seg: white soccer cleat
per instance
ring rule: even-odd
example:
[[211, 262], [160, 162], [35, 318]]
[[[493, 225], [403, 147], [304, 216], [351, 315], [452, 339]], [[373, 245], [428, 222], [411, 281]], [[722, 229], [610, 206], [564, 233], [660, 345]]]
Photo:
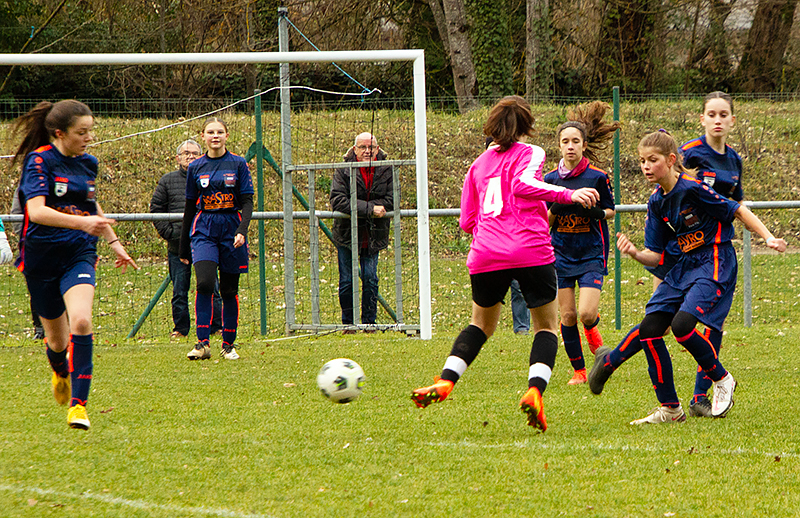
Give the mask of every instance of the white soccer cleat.
[[733, 394], [737, 383], [729, 371], [721, 380], [714, 382], [714, 387], [712, 403], [712, 417], [724, 417], [732, 407], [734, 403], [733, 398]]
[[221, 355], [224, 359], [231, 360], [235, 360], [241, 358], [238, 354], [234, 345], [223, 345], [222, 348]]
[[643, 418], [635, 420], [629, 423], [632, 425], [655, 424], [677, 422], [682, 422], [686, 420], [686, 416], [680, 404], [678, 407], [674, 408], [663, 406], [658, 407], [649, 415]]

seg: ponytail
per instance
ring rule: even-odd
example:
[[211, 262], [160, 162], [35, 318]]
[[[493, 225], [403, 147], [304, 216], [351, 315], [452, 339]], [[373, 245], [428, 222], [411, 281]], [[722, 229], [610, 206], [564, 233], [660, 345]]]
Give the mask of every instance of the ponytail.
[[56, 129], [65, 132], [73, 125], [76, 118], [83, 116], [93, 116], [91, 110], [82, 102], [75, 100], [63, 100], [54, 104], [47, 101], [40, 102], [31, 110], [16, 121], [13, 127], [13, 134], [23, 134], [22, 141], [16, 152], [12, 161], [12, 168], [17, 163], [23, 161], [26, 155], [42, 146], [49, 144], [55, 136]]

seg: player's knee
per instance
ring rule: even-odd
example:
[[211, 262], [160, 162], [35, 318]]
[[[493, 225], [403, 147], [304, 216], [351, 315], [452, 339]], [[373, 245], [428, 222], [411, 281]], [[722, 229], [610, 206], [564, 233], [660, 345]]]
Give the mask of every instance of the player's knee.
[[198, 278], [197, 283], [197, 292], [201, 294], [208, 295], [213, 294], [214, 289], [216, 285], [215, 279], [202, 279]]
[[695, 316], [689, 313], [683, 311], [679, 311], [672, 320], [672, 328], [674, 336], [679, 337], [684, 337], [690, 334], [695, 329], [697, 322], [697, 320]]
[[222, 299], [228, 299], [236, 297], [238, 294], [238, 288], [236, 287], [224, 286], [220, 285], [220, 295]]
[[670, 325], [671, 315], [664, 313], [653, 313], [645, 316], [640, 325], [639, 330], [639, 336], [643, 339], [663, 337]]
[[92, 330], [91, 319], [85, 316], [70, 316], [70, 325], [72, 334], [83, 335], [91, 334]]
[[572, 310], [561, 311], [561, 323], [565, 326], [573, 326], [577, 325], [577, 320], [578, 316], [576, 311]]
[[581, 323], [585, 326], [590, 326], [594, 325], [597, 320], [598, 316], [596, 310], [592, 311], [582, 310], [580, 312], [580, 319]]

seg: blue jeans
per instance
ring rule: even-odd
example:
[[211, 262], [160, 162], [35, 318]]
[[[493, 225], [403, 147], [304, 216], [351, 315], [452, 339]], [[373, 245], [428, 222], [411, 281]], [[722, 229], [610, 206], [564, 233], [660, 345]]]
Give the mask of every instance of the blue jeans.
[[511, 297], [511, 304], [513, 320], [513, 329], [515, 333], [529, 331], [530, 327], [530, 312], [527, 307], [526, 302], [520, 288], [519, 284], [517, 280], [513, 280], [510, 285]]
[[[192, 271], [192, 266], [183, 264], [180, 260], [177, 254], [168, 253], [168, 257], [169, 273], [173, 287], [173, 295], [171, 300], [172, 308], [172, 314], [174, 326], [173, 331], [177, 331], [188, 336], [191, 324], [188, 303], [188, 292], [190, 288]], [[212, 334], [221, 329], [221, 315], [222, 311], [221, 300], [217, 286], [214, 291], [213, 300], [213, 317], [211, 327]]]
[[[361, 322], [365, 324], [375, 324], [377, 315], [378, 279], [377, 267], [378, 261], [378, 253], [369, 255], [362, 249], [359, 254], [360, 276], [362, 283], [361, 308]], [[352, 280], [352, 254], [350, 248], [337, 246], [338, 255], [339, 281], [338, 293], [342, 314], [342, 324], [354, 324], [353, 311]]]

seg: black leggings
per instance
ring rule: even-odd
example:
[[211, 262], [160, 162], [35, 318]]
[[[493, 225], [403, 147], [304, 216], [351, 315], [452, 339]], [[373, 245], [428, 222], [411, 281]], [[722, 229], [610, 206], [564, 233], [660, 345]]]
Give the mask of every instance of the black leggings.
[[691, 333], [698, 321], [696, 317], [688, 312], [678, 311], [676, 315], [666, 312], [657, 312], [646, 315], [640, 324], [639, 335], [643, 339], [663, 337], [667, 330], [671, 325], [673, 335], [677, 337], [683, 337]]
[[[216, 284], [218, 269], [217, 263], [213, 261], [199, 261], [194, 264], [196, 279], [198, 293], [202, 293], [208, 295], [212, 295]], [[228, 273], [219, 271], [219, 288], [220, 296], [222, 300], [233, 298], [238, 295], [240, 273]]]

